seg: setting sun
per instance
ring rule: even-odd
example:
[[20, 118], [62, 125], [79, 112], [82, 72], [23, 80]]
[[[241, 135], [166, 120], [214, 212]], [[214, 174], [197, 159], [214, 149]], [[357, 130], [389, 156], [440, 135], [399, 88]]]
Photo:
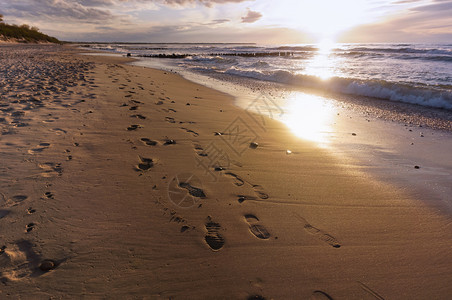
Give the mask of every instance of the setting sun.
[[274, 3], [268, 13], [269, 17], [277, 19], [291, 27], [297, 28], [306, 32], [313, 36], [314, 40], [317, 42], [327, 39], [334, 41], [340, 33], [354, 26], [370, 22], [374, 19], [370, 10], [371, 7], [368, 1], [360, 0], [356, 1], [350, 0], [340, 1], [330, 0], [308, 1], [310, 2], [285, 0], [283, 1], [278, 1], [277, 5]]

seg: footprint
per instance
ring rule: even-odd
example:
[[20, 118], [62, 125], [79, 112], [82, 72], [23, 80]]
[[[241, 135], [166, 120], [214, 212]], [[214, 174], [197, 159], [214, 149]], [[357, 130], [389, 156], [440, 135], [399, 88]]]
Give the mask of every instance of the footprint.
[[31, 154], [39, 153], [48, 148], [52, 144], [48, 143], [40, 143], [40, 144], [35, 147], [36, 148], [30, 149], [29, 148], [28, 153]]
[[[24, 201], [29, 198], [25, 195], [17, 195], [10, 197], [12, 198], [8, 198], [2, 193], [0, 193], [1, 198], [0, 205], [8, 207], [11, 206], [18, 205], [16, 204]], [[0, 219], [9, 214], [9, 211], [5, 210], [0, 210]]]
[[146, 117], [140, 114], [134, 114], [136, 115], [132, 115], [129, 117], [141, 119], [143, 120], [147, 118]]
[[61, 163], [57, 163], [47, 162], [48, 163], [40, 164], [39, 163], [39, 167], [44, 170], [44, 172], [39, 174], [43, 177], [47, 177], [46, 178], [54, 176], [61, 176], [63, 172], [63, 167], [62, 169]]
[[181, 129], [186, 131], [186, 132], [190, 133], [195, 137], [199, 136], [200, 135], [196, 132], [192, 130], [188, 129], [184, 127], [181, 127]]
[[224, 174], [230, 176], [234, 178], [234, 184], [238, 186], [243, 186], [245, 182], [244, 181], [241, 177], [235, 174], [230, 172], [227, 172]]
[[259, 224], [259, 220], [256, 216], [251, 214], [248, 214], [244, 216], [246, 221], [249, 225], [249, 228], [252, 234], [256, 236], [257, 238], [262, 239], [266, 239], [270, 238], [270, 234], [264, 226]]
[[189, 193], [191, 195], [195, 197], [201, 198], [205, 198], [206, 196], [204, 192], [201, 188], [198, 188], [193, 186], [189, 183], [185, 182], [179, 182], [179, 187], [186, 189]]
[[29, 198], [27, 197], [29, 196], [23, 195], [16, 195], [12, 197], [11, 197], [10, 201], [14, 203], [18, 203], [23, 201]]
[[205, 241], [210, 248], [214, 251], [218, 251], [219, 250], [223, 247], [225, 243], [225, 239], [224, 238], [219, 232], [221, 229], [221, 225], [218, 223], [212, 221], [210, 217], [208, 217], [207, 222], [205, 226], [207, 233], [205, 237]]
[[131, 125], [126, 129], [129, 131], [133, 131], [139, 129], [137, 128], [142, 128], [142, 126], [140, 125], [133, 124], [135, 125]]
[[36, 224], [34, 223], [30, 223], [26, 225], [26, 231], [27, 233], [32, 231], [35, 227]]
[[172, 139], [167, 139], [165, 140], [163, 145], [171, 145], [176, 144], [176, 141]]
[[52, 192], [45, 192], [45, 197], [50, 199], [54, 199], [54, 196]]
[[52, 131], [54, 131], [57, 135], [66, 134], [67, 132], [66, 130], [59, 128], [53, 128]]
[[269, 197], [267, 193], [266, 194], [262, 186], [258, 185], [253, 185], [253, 189], [256, 194], [257, 194], [259, 198], [264, 199], [268, 199]]
[[203, 156], [204, 157], [208, 156], [208, 155], [204, 150], [201, 145], [197, 144], [194, 144], [194, 147], [195, 151], [199, 156]]
[[306, 219], [295, 213], [294, 212], [294, 216], [300, 220], [303, 224], [304, 229], [309, 233], [315, 236], [319, 239], [327, 243], [331, 246], [335, 248], [340, 248], [341, 246], [339, 242], [332, 236], [315, 227], [308, 223]]
[[140, 161], [142, 161], [138, 164], [137, 169], [139, 171], [146, 171], [153, 167], [154, 165], [153, 160], [149, 158], [145, 158], [140, 156]]
[[174, 118], [170, 117], [165, 117], [165, 121], [169, 122], [170, 123], [175, 123], [176, 122]]
[[246, 183], [251, 186], [258, 197], [262, 199], [267, 199], [269, 198], [268, 194], [264, 191], [263, 187], [259, 185], [254, 185], [248, 182], [247, 182], [239, 176], [231, 172], [227, 172], [224, 174], [234, 178], [234, 184], [238, 186], [242, 186]]
[[34, 245], [28, 240], [21, 240], [11, 245], [1, 247], [2, 251], [0, 257], [0, 264], [1, 268], [0, 277], [0, 282], [5, 284], [9, 281], [18, 281], [31, 276], [38, 276], [44, 274], [38, 269], [41, 259], [41, 258], [33, 249]]
[[314, 291], [310, 298], [308, 299], [313, 300], [333, 300], [333, 298], [324, 292], [322, 291]]
[[150, 146], [156, 146], [157, 144], [157, 142], [148, 138], [141, 138], [141, 141], [147, 145]]

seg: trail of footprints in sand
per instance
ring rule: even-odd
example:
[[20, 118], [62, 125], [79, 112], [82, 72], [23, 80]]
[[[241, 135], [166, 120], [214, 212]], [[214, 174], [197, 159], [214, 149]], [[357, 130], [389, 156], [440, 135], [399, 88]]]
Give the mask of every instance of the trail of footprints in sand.
[[[0, 108], [0, 136], [20, 133], [22, 127], [35, 125], [37, 120], [30, 111], [42, 111], [39, 126], [55, 122], [59, 117], [54, 115], [61, 106], [66, 109], [86, 101], [79, 98], [92, 99], [97, 97], [93, 94], [84, 94], [80, 91], [74, 92], [72, 87], [83, 86], [90, 88], [96, 87], [86, 74], [95, 66], [91, 63], [86, 63], [77, 59], [54, 61], [48, 59], [46, 52], [51, 51], [60, 52], [52, 46], [46, 46], [46, 50], [42, 48], [36, 51], [28, 47], [13, 51], [2, 51], [2, 62], [0, 69], [3, 87]], [[10, 281], [16, 281], [30, 277], [39, 276], [57, 267], [63, 260], [59, 261], [43, 259], [37, 250], [33, 241], [22, 238], [4, 245], [0, 243], [0, 283], [6, 284]], [[23, 194], [7, 195], [0, 193], [0, 220], [9, 217], [21, 210], [28, 215], [34, 215], [37, 210], [30, 206], [33, 202], [33, 198]], [[61, 176], [63, 172], [62, 164], [51, 162], [36, 163], [41, 170], [36, 175], [45, 178]], [[38, 223], [29, 219], [24, 224], [12, 223], [23, 228], [23, 234], [31, 239], [33, 234], [38, 228]], [[35, 155], [43, 152], [52, 146], [50, 142], [42, 142], [27, 150], [28, 154]], [[49, 128], [49, 130], [57, 135], [66, 135], [67, 131], [60, 128]], [[53, 192], [45, 192], [39, 200], [54, 199]], [[22, 64], [26, 65], [31, 58], [32, 68], [21, 68]], [[70, 95], [77, 93], [76, 101], [72, 102]], [[42, 74], [52, 74], [52, 76], [42, 76]], [[52, 112], [44, 110], [47, 106]], [[74, 111], [79, 111], [78, 109], [70, 108]], [[26, 161], [34, 162], [34, 159]], [[71, 150], [66, 150], [67, 154]], [[68, 156], [68, 160], [73, 158]]]
[[[225, 245], [226, 241], [222, 233], [223, 229], [220, 223], [214, 221], [209, 215], [204, 225], [205, 229], [204, 241], [211, 250], [216, 252], [222, 249]], [[234, 185], [239, 186], [247, 186], [251, 187], [256, 196], [242, 195], [238, 195], [238, 202], [242, 203], [247, 200], [268, 199], [269, 197], [262, 186], [250, 183], [235, 173], [229, 172], [224, 172], [224, 175], [231, 178]], [[270, 239], [271, 235], [267, 228], [263, 225], [260, 219], [255, 215], [250, 213], [243, 216], [244, 221], [248, 226], [249, 231], [252, 235], [261, 240], [266, 240]], [[299, 220], [302, 221], [304, 230], [324, 242], [335, 248], [339, 248], [341, 246], [337, 240], [332, 236], [313, 226], [300, 216], [296, 215]], [[205, 198], [206, 196], [203, 190], [186, 182], [180, 182], [178, 187], [187, 191], [190, 195], [200, 198]], [[139, 156], [139, 161], [136, 167], [136, 171], [145, 172], [151, 169], [154, 165], [154, 161], [150, 158], [143, 157]], [[313, 292], [310, 299], [332, 299], [327, 293], [318, 290]], [[208, 155], [200, 144], [194, 143], [194, 147], [196, 154], [202, 157]], [[139, 110], [138, 101], [131, 100], [129, 104], [123, 104], [122, 106], [129, 107], [129, 110], [134, 111]], [[144, 137], [139, 140], [148, 146], [157, 146], [158, 142], [149, 138]], [[200, 133], [185, 127], [180, 127], [180, 129], [185, 131], [194, 137], [198, 137]], [[165, 121], [171, 124], [183, 123], [185, 122], [176, 122], [175, 118], [166, 116]], [[133, 131], [143, 127], [141, 125], [135, 124], [129, 126], [126, 130]], [[143, 120], [147, 117], [140, 114], [133, 114], [129, 117]], [[163, 105], [167, 99], [163, 98], [159, 98], [155, 105]], [[257, 295], [248, 297], [251, 299], [265, 299], [264, 297]], [[181, 233], [188, 230], [190, 226], [184, 225], [181, 229]], [[225, 169], [221, 167], [215, 167], [215, 171], [224, 171]], [[130, 94], [125, 97], [130, 98], [136, 92], [128, 91]], [[172, 109], [165, 109], [166, 112], [177, 112]], [[165, 142], [164, 145], [175, 144], [171, 142]], [[119, 89], [124, 89], [128, 86], [124, 85]]]

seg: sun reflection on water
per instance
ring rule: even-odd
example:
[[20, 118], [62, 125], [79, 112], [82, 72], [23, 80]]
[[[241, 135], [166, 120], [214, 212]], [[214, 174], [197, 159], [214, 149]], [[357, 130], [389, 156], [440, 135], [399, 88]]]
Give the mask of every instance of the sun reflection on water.
[[323, 80], [327, 80], [334, 76], [334, 69], [335, 63], [331, 56], [333, 48], [337, 45], [333, 41], [326, 39], [328, 40], [324, 40], [317, 44], [318, 50], [315, 55], [305, 68], [304, 72], [309, 75], [313, 75]]
[[297, 137], [315, 142], [320, 146], [326, 147], [329, 142], [329, 137], [332, 130], [332, 125], [334, 121], [335, 114], [335, 107], [327, 100], [319, 96], [302, 93], [294, 93], [287, 98], [285, 113], [283, 121]]

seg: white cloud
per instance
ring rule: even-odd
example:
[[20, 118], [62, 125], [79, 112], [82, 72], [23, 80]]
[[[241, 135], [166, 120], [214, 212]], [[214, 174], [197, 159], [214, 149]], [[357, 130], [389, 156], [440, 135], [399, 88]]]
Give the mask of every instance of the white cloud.
[[242, 23], [253, 23], [257, 21], [262, 18], [263, 15], [259, 12], [248, 9], [247, 15], [243, 17], [242, 18]]

